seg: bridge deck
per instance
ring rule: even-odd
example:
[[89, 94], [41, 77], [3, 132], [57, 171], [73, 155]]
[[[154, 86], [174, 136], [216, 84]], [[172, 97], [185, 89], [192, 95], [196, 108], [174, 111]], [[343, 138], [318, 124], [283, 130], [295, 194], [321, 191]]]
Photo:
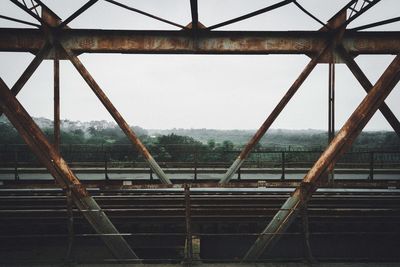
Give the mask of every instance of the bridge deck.
[[[239, 181], [231, 183], [235, 188], [218, 188], [215, 182], [207, 184], [215, 188], [205, 188], [206, 183], [193, 183], [190, 192], [190, 205], [181, 184], [177, 184], [172, 188], [159, 188], [149, 189], [148, 181], [139, 189], [140, 182], [123, 186], [112, 180], [107, 186], [105, 181], [98, 182], [102, 187], [89, 186], [89, 191], [142, 260], [152, 263], [178, 263], [184, 261], [187, 247], [186, 243], [187, 233], [186, 222], [190, 221], [193, 250], [192, 261], [205, 263], [216, 262], [236, 262], [241, 258], [260, 232], [272, 218], [293, 190], [293, 188], [268, 188], [268, 181], [251, 182]], [[400, 222], [400, 189], [395, 189], [397, 182], [392, 183], [393, 187], [384, 189], [360, 189], [338, 188], [340, 181], [317, 190], [310, 202], [306, 212], [300, 214], [273, 250], [263, 256], [260, 260], [278, 262], [283, 261], [354, 262], [399, 262], [400, 232], [398, 226]], [[27, 189], [22, 189], [24, 182], [14, 182], [0, 187], [0, 263], [57, 263], [68, 261], [79, 263], [97, 262], [112, 263], [112, 256], [79, 211], [73, 206], [73, 234], [68, 232], [68, 212], [65, 192], [48, 183], [41, 186], [48, 188], [32, 189], [32, 185], [26, 184]], [[71, 253], [66, 257], [69, 242], [73, 240]], [[288, 187], [299, 181], [286, 181]], [[370, 182], [369, 187], [376, 187], [378, 182]], [[310, 245], [309, 249], [305, 244], [306, 238]], [[166, 186], [154, 183], [155, 187]], [[349, 186], [351, 182], [347, 182], [341, 184]], [[304, 218], [308, 220], [306, 229]], [[189, 219], [186, 210], [190, 209]]]

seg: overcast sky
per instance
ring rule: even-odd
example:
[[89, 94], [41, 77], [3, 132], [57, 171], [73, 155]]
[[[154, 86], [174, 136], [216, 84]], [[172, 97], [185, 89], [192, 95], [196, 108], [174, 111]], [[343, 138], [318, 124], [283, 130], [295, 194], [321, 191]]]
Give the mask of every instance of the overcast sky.
[[[279, 101], [310, 59], [305, 56], [287, 55], [244, 56], [216, 55], [131, 55], [109, 54], [84, 54], [79, 57], [123, 116], [130, 124], [152, 129], [185, 128], [242, 129], [257, 129]], [[319, 64], [275, 122], [271, 128], [300, 129], [327, 129], [328, 65]], [[96, 120], [113, 120], [70, 63], [62, 60], [61, 65], [61, 118], [85, 121]], [[69, 25], [72, 28], [177, 30], [177, 28], [122, 9], [101, 0]], [[45, 60], [17, 97], [32, 116], [53, 118], [53, 78], [52, 61]], [[316, 30], [321, 27], [292, 4], [278, 10], [222, 28], [220, 30]], [[199, 0], [199, 20], [207, 26], [233, 18], [278, 2], [270, 0]], [[366, 94], [346, 66], [337, 64], [336, 69], [336, 129], [340, 128]], [[118, 1], [184, 25], [191, 21], [189, 0], [124, 0]], [[0, 53], [0, 77], [11, 87], [34, 57], [28, 53]], [[348, 28], [399, 16], [400, 10], [400, 0], [383, 0], [351, 24]], [[356, 60], [373, 84], [395, 56], [379, 55], [373, 56], [358, 56]], [[339, 0], [301, 0], [301, 4], [323, 21], [327, 20], [349, 1]], [[42, 0], [62, 18], [67, 17], [87, 1], [78, 0]], [[0, 0], [0, 14], [31, 21], [33, 20], [7, 0]], [[398, 84], [386, 101], [396, 116], [400, 119], [400, 89]], [[379, 111], [367, 126], [367, 130], [392, 130]], [[400, 30], [400, 22], [376, 28], [372, 30]], [[21, 24], [0, 20], [0, 27], [26, 27]]]

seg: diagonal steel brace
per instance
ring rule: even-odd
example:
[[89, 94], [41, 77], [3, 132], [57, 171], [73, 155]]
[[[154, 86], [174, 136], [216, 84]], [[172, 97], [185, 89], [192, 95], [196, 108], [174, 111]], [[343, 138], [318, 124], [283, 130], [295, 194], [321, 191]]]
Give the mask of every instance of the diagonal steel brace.
[[[47, 41], [41, 50], [40, 50], [17, 81], [11, 89], [11, 93], [15, 96], [20, 92], [23, 87], [39, 66], [44, 59], [50, 51], [52, 47], [52, 45], [48, 42]], [[0, 107], [0, 117], [3, 113]]]
[[[345, 49], [343, 46], [339, 45], [336, 50], [342, 59], [356, 78], [362, 86], [367, 93], [370, 91], [373, 86], [372, 84], [352, 57]], [[400, 123], [394, 114], [385, 102], [383, 102], [379, 109], [385, 118], [400, 138]]]
[[123, 131], [128, 138], [135, 146], [144, 157], [151, 168], [161, 181], [162, 183], [167, 184], [172, 184], [169, 178], [154, 159], [150, 153], [134, 132], [109, 99], [79, 59], [72, 51], [64, 49], [64, 48], [61, 44], [57, 44], [57, 48], [58, 46], [61, 51], [64, 51], [68, 58], [83, 78], [111, 115]]
[[292, 98], [309, 75], [318, 63], [320, 59], [331, 46], [332, 45], [326, 44], [319, 54], [312, 59], [307, 65], [274, 109], [259, 129], [246, 145], [236, 159], [232, 164], [224, 175], [219, 182], [221, 184], [225, 184], [229, 182], [232, 177], [238, 170], [244, 162], [254, 147], [260, 140], [271, 126], [288, 103]]
[[382, 75], [375, 85], [356, 109], [332, 141], [314, 165], [303, 179], [301, 184], [286, 201], [267, 226], [262, 232], [243, 258], [243, 261], [255, 261], [266, 251], [272, 248], [275, 243], [279, 240], [280, 234], [284, 232], [293, 221], [300, 210], [309, 200], [316, 189], [316, 183], [318, 180], [331, 164], [335, 164], [342, 154], [346, 152], [367, 123], [382, 104], [391, 91], [396, 85], [400, 79], [400, 54], [392, 62]]
[[5, 114], [35, 155], [48, 170], [62, 188], [71, 190], [72, 197], [75, 204], [97, 233], [102, 234], [101, 237], [114, 256], [118, 259], [136, 259], [138, 258], [131, 248], [93, 198], [89, 194], [76, 176], [69, 167], [58, 151], [51, 145], [43, 133], [23, 107], [11, 92], [0, 77], [0, 104]]

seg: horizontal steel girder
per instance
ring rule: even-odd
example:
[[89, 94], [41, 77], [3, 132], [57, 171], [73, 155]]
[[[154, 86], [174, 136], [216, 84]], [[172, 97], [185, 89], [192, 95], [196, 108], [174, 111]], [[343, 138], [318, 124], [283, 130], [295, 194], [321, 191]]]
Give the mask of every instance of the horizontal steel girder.
[[[201, 31], [195, 37], [186, 31], [150, 31], [114, 30], [60, 29], [52, 35], [59, 40], [66, 49], [79, 53], [139, 53], [182, 54], [304, 54], [313, 56], [323, 49], [326, 42], [330, 37], [330, 33], [310, 31], [271, 32]], [[400, 53], [400, 32], [355, 32], [347, 31], [344, 35], [342, 42], [345, 49], [353, 56], [361, 54], [395, 54]], [[0, 28], [0, 51], [9, 51], [37, 53], [47, 40], [47, 36], [40, 29], [20, 29]]]

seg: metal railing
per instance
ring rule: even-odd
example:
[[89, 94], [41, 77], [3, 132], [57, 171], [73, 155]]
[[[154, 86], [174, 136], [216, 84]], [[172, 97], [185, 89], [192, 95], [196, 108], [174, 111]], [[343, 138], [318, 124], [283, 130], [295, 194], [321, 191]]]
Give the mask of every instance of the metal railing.
[[[130, 145], [87, 145], [75, 144], [73, 145], [61, 145], [60, 150], [63, 157], [73, 168], [90, 169], [97, 172], [104, 172], [104, 179], [110, 179], [109, 173], [116, 169], [121, 170], [128, 169], [132, 171], [148, 172], [150, 180], [154, 178], [153, 172], [148, 167], [142, 156]], [[173, 170], [180, 172], [193, 174], [194, 180], [198, 178], [199, 173], [213, 171], [217, 173], [223, 173], [239, 153], [240, 149], [225, 150], [221, 147], [212, 149], [202, 146], [182, 145], [169, 145], [161, 147], [151, 147], [152, 153], [162, 168]], [[321, 148], [307, 150], [300, 148], [287, 147], [286, 149], [279, 148], [263, 149], [253, 151], [244, 164], [237, 172], [237, 179], [241, 179], [243, 173], [266, 173], [270, 172], [280, 173], [282, 181], [286, 178], [288, 171], [298, 171], [303, 172], [312, 166], [322, 152]], [[340, 170], [368, 172], [368, 179], [373, 180], [376, 171], [385, 170], [400, 171], [400, 150], [365, 150], [348, 152], [338, 161], [335, 168]], [[14, 172], [14, 180], [20, 180], [20, 170], [26, 170], [42, 167], [26, 145], [0, 145], [0, 171]]]

